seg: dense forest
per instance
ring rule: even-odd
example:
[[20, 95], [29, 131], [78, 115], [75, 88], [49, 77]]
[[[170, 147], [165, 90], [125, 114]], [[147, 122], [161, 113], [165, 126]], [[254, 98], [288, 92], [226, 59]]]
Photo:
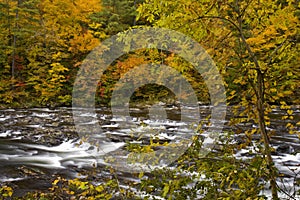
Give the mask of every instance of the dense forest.
[[45, 106], [70, 105], [71, 101], [72, 85], [79, 67], [86, 55], [104, 39], [137, 24], [135, 20], [137, 2], [129, 1], [104, 1], [102, 4], [99, 0], [91, 1], [35, 1], [20, 1], [0, 1], [1, 26], [1, 105], [14, 107]]
[[[278, 186], [275, 181], [278, 175], [271, 156], [273, 150], [269, 140], [270, 134], [267, 127], [271, 122], [270, 112], [277, 108], [283, 110], [284, 114], [281, 119], [289, 133], [299, 135], [300, 122], [294, 121], [293, 108], [300, 103], [300, 0], [204, 0], [200, 1], [188, 0], [88, 0], [0, 0], [0, 108], [59, 107], [71, 107], [73, 86], [79, 69], [90, 52], [102, 42], [115, 35], [121, 38], [123, 32], [144, 27], [155, 27], [171, 29], [186, 35], [198, 42], [211, 57], [222, 76], [226, 92], [226, 103], [231, 106], [234, 117], [230, 121], [230, 125], [234, 126], [241, 123], [252, 123], [257, 125], [246, 130], [246, 142], [236, 147], [228, 145], [220, 152], [210, 155], [211, 157], [225, 156], [220, 159], [204, 161], [196, 156], [201, 145], [196, 138], [191, 147], [179, 160], [175, 169], [170, 171], [160, 169], [152, 174], [153, 178], [141, 182], [139, 188], [149, 194], [154, 194], [169, 199], [194, 199], [201, 190], [206, 199], [264, 199], [259, 193], [262, 188], [261, 180], [269, 181], [273, 199], [278, 199]], [[97, 106], [108, 106], [115, 87], [122, 75], [139, 65], [153, 63], [167, 65], [177, 70], [191, 85], [200, 103], [210, 104], [210, 94], [203, 78], [190, 63], [174, 53], [153, 47], [148, 49], [140, 49], [134, 52], [129, 52], [116, 59], [99, 78], [95, 99]], [[134, 194], [119, 188], [117, 180], [112, 180], [97, 187], [88, 182], [77, 180], [66, 180], [62, 178], [54, 180], [49, 199], [54, 198], [54, 193], [77, 196], [85, 196], [89, 199], [110, 199], [113, 193], [119, 193], [121, 199], [133, 198]], [[137, 88], [130, 100], [134, 103], [150, 103], [163, 101], [169, 104], [176, 104], [176, 96], [167, 88], [161, 85], [150, 84]], [[245, 148], [252, 140], [254, 134], [260, 134], [262, 147], [259, 156], [255, 157], [247, 163], [236, 160], [231, 156], [234, 148]], [[188, 173], [204, 171], [210, 181], [199, 180], [193, 188], [186, 187], [195, 177], [176, 176], [185, 169]], [[0, 192], [11, 197], [10, 187], [3, 187]], [[43, 194], [30, 194], [28, 198], [43, 198], [48, 195]], [[144, 79], [142, 71], [135, 78]], [[150, 149], [155, 147], [156, 143], [149, 143]], [[142, 173], [134, 175], [140, 178], [145, 177]], [[145, 147], [139, 151], [148, 151]]]
[[[173, 3], [166, 1], [159, 6], [146, 1], [143, 5], [140, 1], [88, 1], [57, 1], [21, 0], [17, 1], [1, 1], [0, 5], [1, 35], [0, 58], [1, 72], [1, 101], [1, 107], [64, 106], [71, 105], [72, 85], [82, 62], [89, 52], [105, 39], [120, 32], [143, 25], [158, 26], [172, 29], [190, 36], [201, 44], [207, 51], [215, 62], [223, 76], [227, 90], [228, 102], [233, 104], [242, 101], [251, 101], [255, 96], [251, 87], [255, 84], [256, 68], [260, 68], [263, 78], [266, 101], [272, 104], [279, 104], [282, 100], [288, 104], [299, 104], [299, 54], [299, 1], [290, 1], [260, 2], [256, 3], [242, 2], [240, 14], [238, 14], [233, 2], [181, 2]], [[208, 102], [209, 98], [200, 76], [196, 74], [185, 61], [169, 53], [155, 50], [151, 53], [144, 51], [128, 54], [116, 61], [100, 82], [97, 100], [98, 104], [108, 103], [114, 85], [122, 73], [140, 63], [162, 62], [178, 69], [185, 75], [197, 92], [199, 101]], [[148, 91], [155, 91], [159, 93], [158, 97], [162, 98], [171, 95], [160, 87], [149, 85]], [[145, 93], [137, 92], [137, 98], [148, 98], [151, 92]], [[238, 37], [239, 29], [243, 32], [244, 41]], [[256, 61], [251, 61], [254, 55]]]

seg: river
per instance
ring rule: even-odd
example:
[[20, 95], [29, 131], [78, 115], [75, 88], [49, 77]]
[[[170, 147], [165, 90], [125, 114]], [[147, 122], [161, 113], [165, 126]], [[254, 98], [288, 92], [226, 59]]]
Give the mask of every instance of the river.
[[[52, 109], [46, 108], [14, 109], [0, 109], [0, 183], [9, 183], [17, 188], [15, 195], [19, 196], [28, 191], [39, 189], [40, 190], [47, 189], [51, 186], [48, 181], [59, 175], [69, 178], [78, 177], [78, 173], [94, 166], [102, 167], [103, 169], [99, 176], [105, 176], [105, 171], [103, 166], [107, 165], [101, 157], [105, 154], [124, 148], [129, 140], [133, 140], [132, 133], [142, 133], [143, 124], [151, 125], [162, 130], [159, 137], [162, 140], [170, 141], [178, 139], [176, 132], [180, 132], [189, 131], [180, 122], [180, 108], [173, 106], [165, 106], [167, 116], [167, 120], [161, 120], [149, 119], [149, 113], [147, 107], [141, 108], [130, 108], [130, 114], [133, 122], [138, 125], [134, 130], [131, 126], [120, 126], [120, 119], [111, 116], [111, 112], [106, 108], [97, 108], [95, 113], [88, 116], [90, 120], [86, 124], [87, 126], [98, 123], [103, 131], [100, 136], [105, 142], [101, 144], [101, 151], [98, 151], [96, 147], [89, 143], [80, 141], [78, 134], [75, 129], [72, 114], [72, 108], [61, 107]], [[299, 188], [295, 181], [300, 179], [300, 143], [297, 135], [292, 135], [287, 133], [284, 125], [281, 120], [283, 113], [280, 109], [274, 109], [271, 115], [272, 121], [267, 130], [274, 130], [275, 134], [271, 138], [272, 147], [277, 150], [273, 155], [276, 166], [285, 176], [278, 182], [288, 193], [292, 193]], [[211, 107], [207, 106], [200, 106], [201, 118], [206, 116], [211, 112]], [[249, 149], [237, 151], [236, 157], [247, 159]], [[300, 121], [300, 112], [299, 107], [294, 107], [294, 121]], [[255, 125], [247, 123], [238, 125], [242, 130]], [[225, 122], [224, 130], [233, 130]], [[130, 179], [130, 175], [124, 173], [124, 179]], [[145, 140], [149, 139], [150, 135], [144, 134]], [[269, 196], [269, 190], [261, 191]], [[226, 118], [228, 120], [232, 115], [228, 114]], [[238, 136], [235, 140], [239, 140]], [[284, 198], [284, 194], [280, 195]]]

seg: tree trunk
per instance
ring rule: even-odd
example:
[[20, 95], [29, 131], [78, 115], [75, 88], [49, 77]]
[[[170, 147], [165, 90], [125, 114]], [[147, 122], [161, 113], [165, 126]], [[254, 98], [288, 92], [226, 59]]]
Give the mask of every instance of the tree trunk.
[[264, 145], [265, 155], [267, 160], [267, 164], [270, 171], [270, 182], [272, 193], [272, 200], [276, 200], [280, 199], [278, 197], [276, 181], [276, 177], [275, 173], [273, 160], [271, 156], [270, 142], [267, 133], [265, 124], [265, 120], [264, 116], [265, 116], [264, 110], [265, 112], [264, 105], [264, 80], [263, 73], [259, 70], [257, 70], [257, 104], [259, 123], [259, 128], [263, 139]]
[[240, 10], [238, 5], [237, 5], [239, 17], [238, 18], [238, 25], [236, 25], [240, 33], [240, 35], [241, 39], [247, 50], [253, 63], [254, 63], [257, 74], [257, 88], [253, 88], [256, 92], [257, 100], [258, 120], [259, 128], [264, 144], [264, 156], [266, 157], [267, 165], [269, 166], [267, 166], [270, 172], [270, 184], [272, 192], [272, 199], [275, 200], [279, 200], [278, 195], [276, 181], [276, 172], [274, 166], [273, 160], [271, 156], [270, 142], [268, 136], [265, 123], [265, 112], [264, 103], [265, 99], [264, 94], [264, 75], [261, 69], [260, 65], [256, 56], [253, 52], [250, 46], [247, 42], [243, 32], [242, 19]]

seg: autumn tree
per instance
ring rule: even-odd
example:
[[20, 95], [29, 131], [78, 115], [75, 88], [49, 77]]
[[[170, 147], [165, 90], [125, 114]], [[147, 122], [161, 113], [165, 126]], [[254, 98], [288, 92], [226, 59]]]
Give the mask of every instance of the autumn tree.
[[10, 101], [10, 99], [4, 95], [2, 94], [10, 87], [11, 67], [8, 62], [9, 58], [9, 55], [13, 54], [12, 53], [12, 33], [11, 35], [12, 29], [12, 16], [11, 14], [12, 10], [10, 9], [11, 5], [10, 6], [9, 1], [1, 1], [0, 4], [0, 38], [1, 42], [0, 47], [0, 64], [1, 68], [0, 69], [1, 80], [0, 90], [1, 98], [5, 101]]
[[[94, 35], [98, 38], [103, 39], [116, 34], [119, 32], [126, 30], [133, 26], [137, 25], [136, 18], [137, 13], [136, 10], [137, 6], [144, 0], [103, 0], [102, 5], [103, 9], [99, 12], [93, 13], [91, 16], [92, 23], [90, 25], [91, 30], [92, 30]], [[143, 24], [143, 22], [138, 22], [138, 24]]]
[[35, 36], [38, 42], [35, 46], [29, 53], [28, 58], [31, 62], [27, 65], [32, 74], [30, 77], [29, 81], [39, 95], [41, 104], [44, 104], [48, 102], [54, 102], [58, 99], [60, 103], [70, 103], [71, 97], [70, 95], [71, 91], [72, 78], [76, 77], [76, 66], [78, 67], [85, 56], [89, 52], [98, 44], [98, 40], [92, 36], [88, 29], [89, 22], [88, 17], [92, 13], [100, 10], [100, 3], [98, 0], [86, 2], [78, 0], [79, 1], [44, 1], [38, 4], [39, 10], [39, 16], [41, 28], [39, 33]]
[[1, 13], [1, 38], [4, 43], [1, 43], [1, 76], [1, 103], [7, 103], [21, 106], [48, 105], [70, 104], [71, 99], [72, 83], [78, 68], [85, 57], [99, 42], [91, 33], [89, 29], [90, 17], [92, 13], [99, 12], [101, 8], [101, 2], [97, 0], [86, 2], [81, 0], [71, 1], [56, 0], [52, 1], [29, 0], [9, 1], [2, 0], [0, 5]]
[[[1, 47], [3, 58], [1, 65], [3, 66], [2, 69], [6, 69], [10, 68], [10, 76], [7, 72], [3, 74], [2, 85], [2, 98], [5, 103], [13, 103], [15, 99], [19, 99], [26, 98], [27, 95], [24, 88], [26, 80], [26, 50], [32, 46], [28, 39], [34, 34], [34, 30], [39, 26], [36, 20], [37, 7], [35, 6], [38, 1], [34, 0], [30, 0], [24, 1], [19, 0], [17, 1], [1, 1], [2, 8], [1, 9], [2, 16], [1, 16], [2, 37], [4, 43]], [[9, 79], [10, 81], [10, 86], [7, 85]]]
[[[202, 44], [214, 59], [227, 84], [227, 94], [229, 102], [239, 102], [234, 116], [240, 116], [232, 120], [233, 124], [248, 122], [257, 124], [259, 128], [254, 128], [245, 131], [246, 135], [250, 139], [255, 132], [260, 133], [264, 146], [263, 154], [266, 158], [267, 165], [269, 170], [268, 178], [271, 184], [273, 199], [277, 199], [276, 170], [273, 164], [269, 139], [270, 135], [266, 128], [270, 123], [269, 112], [278, 105], [287, 112], [287, 118], [293, 113], [289, 104], [298, 103], [297, 93], [299, 95], [299, 69], [298, 65], [299, 61], [299, 1], [242, 1], [238, 0], [222, 1], [171, 1], [167, 0], [159, 2], [148, 0], [138, 8], [140, 18], [145, 19], [157, 26], [170, 28], [184, 33], [191, 36]], [[287, 123], [287, 127], [293, 130], [295, 124]]]

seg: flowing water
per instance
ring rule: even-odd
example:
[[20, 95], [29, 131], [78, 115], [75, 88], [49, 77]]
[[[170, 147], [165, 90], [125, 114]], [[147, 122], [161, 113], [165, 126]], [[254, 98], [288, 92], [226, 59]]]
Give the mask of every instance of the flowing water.
[[[162, 141], [173, 141], [180, 140], [181, 135], [188, 134], [191, 130], [180, 121], [180, 108], [172, 106], [164, 106], [166, 111], [163, 118], [158, 120], [149, 118], [149, 110], [147, 107], [143, 108], [130, 108], [131, 122], [127, 124], [122, 123], [122, 118], [113, 117], [108, 109], [104, 108], [96, 109], [96, 113], [91, 114], [83, 112], [89, 119], [86, 123], [87, 127], [97, 123], [101, 126], [102, 131], [98, 136], [103, 142], [96, 147], [88, 142], [80, 140], [74, 126], [71, 108], [57, 108], [53, 109], [43, 108], [21, 109], [10, 109], [0, 110], [0, 183], [9, 183], [16, 186], [17, 190], [16, 195], [21, 195], [25, 192], [37, 189], [46, 189], [50, 187], [51, 180], [56, 176], [60, 175], [69, 178], [79, 177], [78, 173], [96, 166], [102, 169], [98, 176], [106, 176], [108, 172], [104, 168], [107, 164], [102, 157], [107, 154], [124, 148], [129, 141], [133, 142], [148, 141], [152, 135], [147, 127], [151, 125], [151, 129], [160, 130], [155, 133], [157, 138]], [[282, 174], [286, 175], [277, 183], [282, 185], [288, 193], [293, 193], [295, 189], [299, 188], [295, 183], [296, 179], [300, 179], [300, 145], [299, 138], [295, 135], [288, 134], [281, 120], [283, 113], [280, 109], [272, 112], [272, 122], [268, 129], [275, 132], [271, 139], [272, 146], [277, 150], [273, 157], [277, 167]], [[211, 113], [211, 107], [207, 106], [200, 106], [200, 114], [203, 119]], [[256, 148], [253, 146], [248, 149], [239, 151], [235, 154], [239, 158], [247, 159], [249, 150]], [[294, 107], [294, 121], [299, 121], [300, 115], [299, 107]], [[255, 125], [249, 123], [240, 125], [239, 129], [244, 130]], [[126, 173], [120, 175], [125, 179], [131, 179], [130, 174]], [[225, 125], [223, 130], [232, 130], [232, 127]], [[242, 132], [239, 137], [235, 138], [237, 142], [243, 134]], [[227, 120], [232, 116], [228, 113]], [[269, 195], [269, 190], [263, 192]]]

